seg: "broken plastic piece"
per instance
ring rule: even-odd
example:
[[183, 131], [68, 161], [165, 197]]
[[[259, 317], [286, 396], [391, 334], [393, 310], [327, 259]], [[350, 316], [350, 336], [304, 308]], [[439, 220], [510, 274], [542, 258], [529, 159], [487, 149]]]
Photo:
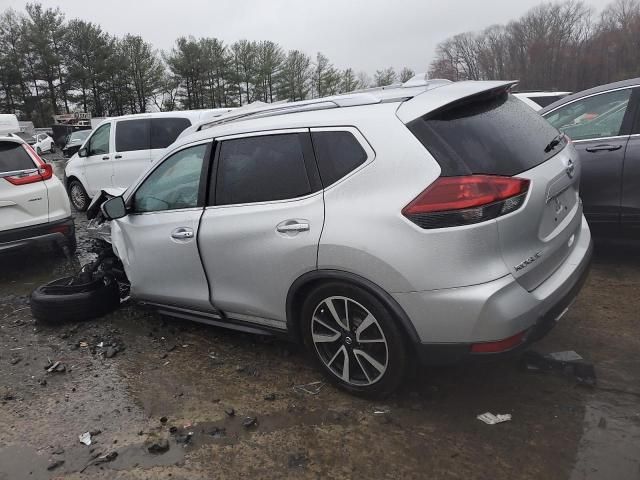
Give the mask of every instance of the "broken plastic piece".
[[546, 356], [554, 360], [558, 361], [567, 362], [578, 361], [584, 358], [574, 351], [563, 351], [561, 352], [556, 352], [550, 353]]
[[92, 442], [91, 440], [91, 436], [90, 432], [86, 432], [78, 436], [80, 442], [86, 445], [86, 446], [90, 446]]
[[293, 390], [298, 393], [302, 392], [312, 395], [318, 395], [325, 383], [318, 381], [313, 382], [306, 384], [293, 386]]
[[512, 418], [511, 414], [499, 414], [495, 415], [489, 412], [487, 412], [477, 416], [478, 419], [489, 425], [492, 425], [508, 421], [510, 421]]

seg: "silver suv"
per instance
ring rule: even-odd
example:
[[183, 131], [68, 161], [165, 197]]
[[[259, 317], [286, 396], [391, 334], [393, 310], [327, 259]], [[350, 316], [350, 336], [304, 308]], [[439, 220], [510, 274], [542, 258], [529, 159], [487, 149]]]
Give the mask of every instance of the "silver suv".
[[124, 194], [103, 203], [102, 212], [111, 220], [112, 243], [131, 283], [131, 296], [167, 315], [250, 332], [282, 334], [304, 343], [330, 379], [351, 392], [376, 395], [392, 392], [415, 359], [433, 365], [518, 351], [547, 332], [561, 318], [577, 294], [587, 273], [591, 254], [591, 237], [578, 193], [580, 166], [570, 141], [527, 106], [509, 94], [510, 82], [462, 82], [386, 89], [236, 112], [202, 125], [182, 138]]

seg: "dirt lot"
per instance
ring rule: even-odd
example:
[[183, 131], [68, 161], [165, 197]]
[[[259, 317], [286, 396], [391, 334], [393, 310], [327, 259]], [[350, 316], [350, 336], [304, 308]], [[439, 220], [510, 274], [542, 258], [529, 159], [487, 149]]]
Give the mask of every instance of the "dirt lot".
[[[83, 217], [77, 215], [80, 243], [77, 261], [70, 263], [52, 250], [22, 252], [0, 258], [0, 479], [94, 478], [115, 479], [307, 478], [554, 479], [640, 479], [640, 249], [599, 248], [590, 277], [577, 302], [552, 333], [534, 348], [541, 352], [575, 350], [596, 366], [597, 386], [580, 386], [573, 375], [532, 373], [521, 370], [517, 359], [487, 364], [420, 370], [400, 392], [380, 403], [355, 398], [325, 384], [317, 396], [294, 390], [294, 386], [322, 380], [299, 349], [284, 342], [163, 318], [131, 304], [100, 320], [56, 326], [39, 325], [30, 315], [27, 296], [37, 285], [70, 272], [91, 257], [82, 233]], [[491, 426], [477, 420], [476, 415], [486, 412], [513, 414], [513, 421]], [[66, 367], [64, 372], [46, 372], [45, 366], [58, 361]], [[80, 444], [79, 434], [93, 432], [91, 446]], [[169, 449], [163, 453], [148, 453], [149, 445], [164, 449], [167, 438]], [[256, 417], [256, 425], [243, 427], [246, 417]]]

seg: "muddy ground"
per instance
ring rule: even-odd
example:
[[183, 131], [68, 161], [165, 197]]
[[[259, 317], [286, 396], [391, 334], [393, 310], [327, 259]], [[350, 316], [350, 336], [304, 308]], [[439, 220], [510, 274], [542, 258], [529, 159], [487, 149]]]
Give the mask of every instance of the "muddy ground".
[[[53, 326], [37, 323], [30, 315], [27, 296], [37, 285], [69, 273], [91, 258], [81, 215], [76, 215], [80, 242], [76, 260], [70, 263], [54, 250], [20, 252], [0, 257], [0, 479], [97, 478], [101, 479], [370, 478], [487, 479], [639, 479], [640, 470], [640, 249], [599, 246], [588, 282], [571, 310], [545, 339], [533, 347], [541, 353], [574, 350], [596, 366], [597, 386], [582, 386], [572, 374], [523, 372], [517, 359], [447, 368], [420, 369], [396, 395], [383, 401], [368, 401], [350, 396], [325, 383], [316, 396], [293, 387], [324, 380], [306, 359], [303, 351], [285, 342], [164, 318], [130, 304], [103, 319]], [[512, 414], [512, 421], [489, 427], [475, 418], [486, 411]], [[66, 371], [46, 372], [45, 366], [60, 361]], [[80, 444], [79, 434], [93, 432], [91, 446]], [[164, 448], [169, 447], [164, 453], [148, 453], [149, 445]], [[243, 427], [246, 417], [256, 417], [255, 425]]]

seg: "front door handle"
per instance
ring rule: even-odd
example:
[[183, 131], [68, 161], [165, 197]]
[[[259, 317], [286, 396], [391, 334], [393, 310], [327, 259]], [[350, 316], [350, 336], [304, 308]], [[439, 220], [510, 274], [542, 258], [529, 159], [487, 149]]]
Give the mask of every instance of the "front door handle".
[[116, 154], [114, 158], [117, 159], [121, 159], [122, 157], [122, 155], [118, 154]]
[[107, 155], [104, 155], [102, 158], [102, 160], [108, 160], [111, 158]]
[[295, 233], [310, 230], [310, 225], [308, 221], [304, 220], [287, 220], [277, 225], [276, 230], [281, 233]]
[[598, 145], [591, 147], [587, 147], [585, 151], [589, 152], [609, 151], [613, 151], [621, 149], [622, 145], [618, 145], [602, 144], [603, 145]]
[[190, 239], [194, 237], [194, 233], [192, 229], [191, 228], [183, 227], [179, 227], [172, 231], [171, 236], [173, 239], [184, 240]]

